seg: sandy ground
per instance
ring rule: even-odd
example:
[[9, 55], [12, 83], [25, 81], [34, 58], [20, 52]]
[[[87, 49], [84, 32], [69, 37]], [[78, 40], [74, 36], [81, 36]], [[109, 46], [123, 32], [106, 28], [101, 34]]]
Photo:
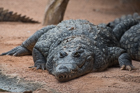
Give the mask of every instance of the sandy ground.
[[[97, 72], [91, 73], [76, 79], [64, 83], [60, 83], [51, 75], [46, 71], [32, 69], [27, 67], [33, 66], [33, 60], [31, 56], [16, 57], [10, 56], [0, 56], [0, 66], [3, 73], [13, 76], [17, 76], [25, 79], [26, 80], [33, 80], [34, 82], [38, 82], [42, 84], [44, 84], [44, 86], [46, 90], [39, 90], [35, 92], [38, 93], [57, 92], [68, 93], [121, 93], [119, 92], [128, 93], [140, 93], [140, 62], [133, 61], [133, 65], [137, 68], [139, 68], [137, 70], [129, 71], [123, 71], [118, 68], [120, 67], [115, 67], [110, 68], [103, 72]], [[131, 14], [135, 12], [136, 12], [140, 13], [140, 3], [136, 3], [135, 5], [129, 0], [70, 0], [65, 14], [64, 20], [73, 19], [85, 19], [95, 24], [103, 23], [107, 23], [120, 16], [126, 14]], [[42, 24], [32, 24], [28, 23], [12, 22], [0, 22], [0, 53], [5, 52], [19, 45], [36, 31], [43, 27]], [[47, 2], [47, 0], [0, 0], [0, 7], [14, 11], [33, 18], [34, 19], [39, 21], [42, 22], [45, 9]], [[132, 0], [133, 1], [139, 1], [137, 0]]]

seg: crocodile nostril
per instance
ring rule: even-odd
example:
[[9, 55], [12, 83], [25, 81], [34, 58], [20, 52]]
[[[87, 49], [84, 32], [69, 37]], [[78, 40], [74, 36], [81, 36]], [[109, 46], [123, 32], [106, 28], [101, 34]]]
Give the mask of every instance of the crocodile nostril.
[[59, 69], [60, 70], [68, 71], [68, 68], [65, 66], [60, 66]]
[[77, 69], [73, 69], [72, 68], [71, 73], [75, 73], [79, 70]]

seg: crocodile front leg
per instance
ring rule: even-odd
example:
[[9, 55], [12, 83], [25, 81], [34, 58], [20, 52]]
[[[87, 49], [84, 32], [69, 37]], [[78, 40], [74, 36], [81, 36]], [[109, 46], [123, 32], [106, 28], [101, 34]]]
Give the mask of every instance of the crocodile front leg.
[[119, 63], [119, 64], [121, 68], [121, 70], [130, 70], [128, 71], [133, 70], [135, 69], [133, 65], [132, 64], [131, 58], [129, 54], [128, 53], [127, 54], [125, 50], [119, 47], [109, 47], [108, 50], [109, 51], [108, 56], [108, 60], [110, 63], [109, 62], [110, 66], [115, 65]]
[[46, 66], [46, 62], [45, 58], [39, 50], [35, 48], [33, 48], [33, 53], [32, 54], [34, 62], [34, 67], [38, 67], [35, 69], [39, 69], [42, 68], [40, 69], [45, 70], [46, 69], [45, 64]]
[[124, 53], [120, 55], [118, 59], [120, 67], [121, 67], [121, 70], [125, 70], [125, 69], [130, 71], [135, 69], [135, 68], [132, 64], [131, 58], [129, 54], [128, 53]]
[[49, 51], [51, 42], [44, 40], [37, 42], [34, 47], [33, 50], [32, 54], [34, 62], [34, 67], [36, 67], [36, 69], [42, 69], [42, 70], [46, 69], [47, 56], [48, 56]]

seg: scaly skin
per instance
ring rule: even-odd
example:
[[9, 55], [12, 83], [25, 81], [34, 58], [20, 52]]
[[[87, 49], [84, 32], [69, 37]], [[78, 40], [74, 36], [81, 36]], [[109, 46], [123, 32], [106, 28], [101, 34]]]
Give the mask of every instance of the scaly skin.
[[[123, 16], [120, 18], [118, 18], [108, 24], [108, 26], [112, 28], [113, 29], [113, 33], [117, 39], [120, 43], [120, 47], [126, 50], [127, 52], [133, 60], [135, 60], [140, 61], [140, 16], [136, 13], [132, 14], [134, 15], [129, 15]], [[122, 69], [125, 69], [126, 67], [124, 65], [120, 68]], [[128, 66], [127, 68], [129, 68]]]
[[120, 43], [122, 48], [126, 49], [129, 54], [130, 54], [131, 58], [135, 60], [140, 61], [140, 24], [138, 24], [133, 26], [132, 26], [129, 30], [125, 32], [123, 36], [121, 38]]
[[138, 13], [134, 13], [133, 15], [128, 14], [130, 15], [124, 15], [119, 18], [117, 18], [113, 21], [108, 23], [107, 25], [113, 29], [117, 26], [116, 25], [125, 20], [129, 19], [140, 20], [140, 17]]
[[60, 81], [67, 81], [88, 73], [95, 71], [102, 71], [113, 65], [120, 64], [121, 68], [130, 70], [135, 68], [132, 65], [130, 55], [123, 49], [119, 47], [121, 46], [119, 42], [116, 38], [111, 28], [106, 26], [105, 24], [101, 24], [96, 26], [85, 20], [66, 20], [68, 21], [63, 21], [57, 25], [55, 26], [48, 26], [38, 31], [32, 36], [22, 43], [22, 45], [8, 52], [1, 54], [4, 55], [13, 55], [17, 56], [29, 54], [32, 52], [33, 60], [34, 58], [35, 67], [43, 69], [43, 70], [46, 69], [52, 74]]

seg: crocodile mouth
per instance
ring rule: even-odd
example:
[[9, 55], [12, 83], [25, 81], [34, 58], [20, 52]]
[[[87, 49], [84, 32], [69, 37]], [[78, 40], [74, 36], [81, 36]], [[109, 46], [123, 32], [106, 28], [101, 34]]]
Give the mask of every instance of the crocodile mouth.
[[55, 75], [55, 77], [58, 81], [63, 82], [68, 81], [76, 77], [77, 77], [78, 73], [78, 71], [74, 70], [76, 71], [73, 70], [68, 71], [70, 72], [60, 73], [62, 72], [57, 72]]
[[67, 75], [69, 74], [57, 74], [56, 76], [55, 74], [55, 77], [58, 81], [63, 82], [68, 81], [76, 77], [75, 76], [74, 74]]
[[71, 75], [61, 74], [55, 77], [60, 80], [63, 79], [70, 79], [71, 77]]

